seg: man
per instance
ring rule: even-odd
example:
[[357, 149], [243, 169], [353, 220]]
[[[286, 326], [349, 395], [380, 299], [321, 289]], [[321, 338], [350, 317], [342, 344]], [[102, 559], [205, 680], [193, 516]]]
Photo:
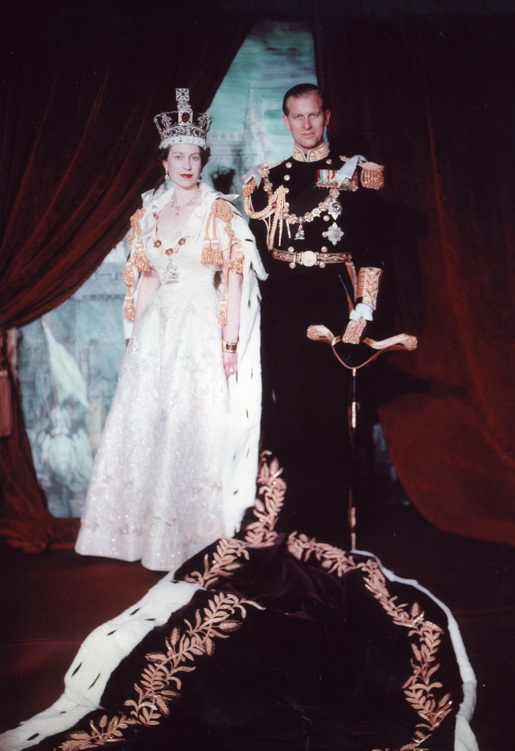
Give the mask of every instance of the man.
[[347, 321], [346, 341], [358, 343], [367, 322], [373, 319], [382, 267], [381, 255], [383, 239], [376, 223], [377, 208], [374, 188], [383, 187], [382, 168], [357, 156], [350, 159], [329, 150], [322, 136], [331, 116], [322, 90], [311, 84], [301, 84], [287, 91], [283, 101], [283, 123], [293, 136], [292, 157], [275, 165], [254, 169], [244, 186], [245, 207], [269, 278], [262, 286], [262, 348], [264, 383], [263, 416], [263, 446], [272, 450], [284, 466], [288, 487], [283, 524], [287, 527], [345, 547], [349, 543], [347, 517], [349, 450], [347, 410], [349, 382], [345, 371], [327, 347], [306, 337], [308, 326], [321, 323], [338, 334]]

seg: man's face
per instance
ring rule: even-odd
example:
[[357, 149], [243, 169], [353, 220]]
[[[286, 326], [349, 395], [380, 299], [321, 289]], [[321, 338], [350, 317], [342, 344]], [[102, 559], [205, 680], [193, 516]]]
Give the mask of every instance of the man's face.
[[304, 152], [310, 151], [322, 143], [324, 127], [329, 123], [330, 115], [329, 109], [324, 113], [321, 107], [320, 98], [316, 92], [312, 92], [304, 96], [296, 98], [291, 97], [287, 100], [288, 114], [283, 116], [283, 122], [286, 128], [291, 132], [296, 146]]

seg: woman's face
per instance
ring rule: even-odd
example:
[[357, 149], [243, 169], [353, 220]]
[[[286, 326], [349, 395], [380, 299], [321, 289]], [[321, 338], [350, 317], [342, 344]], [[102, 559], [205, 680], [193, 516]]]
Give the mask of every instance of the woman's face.
[[200, 147], [192, 144], [173, 144], [170, 149], [167, 159], [163, 161], [163, 166], [168, 168], [170, 177], [175, 186], [188, 190], [196, 187], [202, 170], [201, 155]]

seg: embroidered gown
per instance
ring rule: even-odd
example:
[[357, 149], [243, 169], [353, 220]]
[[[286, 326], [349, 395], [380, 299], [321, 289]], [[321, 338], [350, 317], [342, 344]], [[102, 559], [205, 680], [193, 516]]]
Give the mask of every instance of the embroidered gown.
[[[211, 207], [220, 194], [202, 185], [202, 203], [183, 226], [172, 230], [153, 218], [172, 196], [169, 190], [157, 199], [152, 192], [146, 193], [138, 220], [141, 230], [140, 239], [150, 266], [158, 272], [161, 285], [135, 325], [95, 461], [76, 548], [79, 553], [118, 558], [131, 561], [141, 559], [144, 566], [156, 570], [172, 570], [223, 534], [234, 534], [245, 509], [254, 503], [260, 411], [259, 317], [258, 291], [255, 273], [264, 274], [246, 223], [236, 213], [232, 213], [232, 229], [244, 248], [243, 288], [240, 321], [239, 374], [227, 381], [223, 367], [218, 313], [223, 285], [223, 268], [201, 263], [202, 244]], [[222, 221], [216, 220], [216, 235], [221, 249], [227, 248], [228, 239]]]

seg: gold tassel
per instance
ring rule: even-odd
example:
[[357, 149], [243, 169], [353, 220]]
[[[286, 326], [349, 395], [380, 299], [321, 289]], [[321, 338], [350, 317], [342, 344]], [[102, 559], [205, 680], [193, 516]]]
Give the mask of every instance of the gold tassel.
[[[233, 230], [232, 232], [232, 212], [228, 204], [222, 199], [216, 199], [213, 204], [210, 213], [206, 222], [206, 228], [201, 259], [201, 263], [209, 265], [223, 265], [223, 258], [216, 235], [216, 219], [218, 218], [225, 223], [225, 230], [228, 236], [229, 248], [232, 246]], [[212, 238], [208, 237], [211, 224]]]
[[216, 265], [220, 266], [223, 265], [223, 257], [219, 247], [219, 241], [215, 238], [211, 239], [204, 239], [201, 258], [201, 263], [205, 265]]
[[135, 282], [134, 275], [133, 265], [130, 257], [127, 261], [126, 266], [123, 273], [122, 279], [124, 284], [129, 287], [134, 285]]
[[129, 245], [131, 252], [131, 258], [132, 262], [138, 271], [150, 271], [151, 269], [147, 259], [145, 249], [141, 239], [142, 232], [141, 225], [141, 220], [145, 215], [145, 209], [139, 208], [131, 217], [130, 222], [132, 230], [128, 236]]
[[123, 318], [126, 320], [134, 321], [135, 317], [134, 299], [131, 293], [127, 291], [124, 301], [123, 314]]
[[235, 238], [236, 246], [235, 254], [234, 255], [234, 259], [228, 261], [226, 265], [227, 270], [230, 270], [237, 274], [243, 274], [244, 256], [242, 247], [241, 242], [239, 238]]
[[133, 256], [133, 262], [137, 270], [141, 272], [147, 272], [151, 270], [146, 254], [143, 244], [138, 240]]

